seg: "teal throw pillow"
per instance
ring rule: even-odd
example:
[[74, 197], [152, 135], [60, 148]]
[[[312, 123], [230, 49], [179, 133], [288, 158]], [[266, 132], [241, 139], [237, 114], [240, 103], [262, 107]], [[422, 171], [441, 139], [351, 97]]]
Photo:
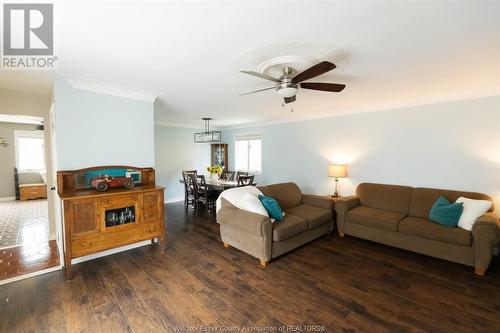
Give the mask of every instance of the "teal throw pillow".
[[257, 196], [261, 202], [271, 218], [273, 218], [277, 221], [282, 221], [283, 219], [283, 212], [277, 201], [274, 198], [262, 195]]
[[463, 203], [450, 203], [445, 197], [441, 196], [436, 201], [433, 205], [430, 211], [429, 215], [429, 219], [434, 222], [438, 223], [449, 228], [457, 226], [458, 222], [463, 211]]

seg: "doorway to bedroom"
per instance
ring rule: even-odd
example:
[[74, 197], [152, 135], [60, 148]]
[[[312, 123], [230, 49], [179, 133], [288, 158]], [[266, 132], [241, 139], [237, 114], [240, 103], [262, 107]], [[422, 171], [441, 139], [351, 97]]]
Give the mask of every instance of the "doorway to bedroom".
[[59, 261], [54, 232], [50, 230], [47, 176], [47, 156], [50, 156], [46, 143], [44, 121], [42, 117], [11, 115], [0, 115], [0, 158], [2, 162], [0, 166], [0, 281], [55, 266], [59, 265]]

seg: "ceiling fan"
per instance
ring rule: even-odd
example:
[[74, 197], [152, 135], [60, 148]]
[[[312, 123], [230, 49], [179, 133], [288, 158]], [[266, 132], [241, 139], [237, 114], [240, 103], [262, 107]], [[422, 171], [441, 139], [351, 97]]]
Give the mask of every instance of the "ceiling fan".
[[312, 82], [303, 82], [332, 70], [337, 66], [329, 61], [323, 61], [295, 75], [295, 70], [290, 67], [283, 68], [283, 75], [279, 78], [275, 78], [265, 74], [252, 71], [240, 71], [243, 73], [251, 75], [277, 83], [273, 86], [242, 94], [240, 95], [245, 95], [267, 90], [275, 89], [284, 99], [285, 103], [290, 103], [294, 102], [299, 88], [332, 92], [339, 92], [346, 88], [344, 84]]

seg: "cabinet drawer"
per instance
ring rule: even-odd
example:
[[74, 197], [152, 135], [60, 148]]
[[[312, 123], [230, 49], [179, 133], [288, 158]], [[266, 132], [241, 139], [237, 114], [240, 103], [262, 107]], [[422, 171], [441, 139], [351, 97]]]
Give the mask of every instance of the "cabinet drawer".
[[47, 196], [46, 185], [36, 185], [32, 186], [22, 186], [18, 189], [20, 189], [20, 199], [23, 200], [42, 198], [46, 198]]
[[138, 201], [138, 195], [136, 194], [125, 194], [127, 195], [122, 195], [112, 196], [100, 198], [100, 204], [103, 206], [122, 206], [124, 207], [128, 205], [132, 205], [136, 202]]
[[144, 240], [162, 236], [162, 227], [160, 222], [157, 223], [150, 223], [134, 225], [129, 224], [112, 232], [97, 233], [92, 235], [87, 235], [71, 240], [71, 246], [72, 258], [78, 257], [93, 253], [110, 249]]

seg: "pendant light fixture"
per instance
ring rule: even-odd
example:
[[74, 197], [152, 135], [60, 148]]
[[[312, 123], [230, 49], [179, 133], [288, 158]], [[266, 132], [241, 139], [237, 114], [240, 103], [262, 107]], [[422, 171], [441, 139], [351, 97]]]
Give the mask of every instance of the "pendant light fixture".
[[221, 132], [219, 131], [211, 131], [209, 126], [211, 126], [209, 124], [212, 119], [213, 118], [202, 118], [205, 124], [205, 128], [204, 132], [200, 132], [194, 133], [194, 142], [197, 143], [216, 143], [221, 142]]

